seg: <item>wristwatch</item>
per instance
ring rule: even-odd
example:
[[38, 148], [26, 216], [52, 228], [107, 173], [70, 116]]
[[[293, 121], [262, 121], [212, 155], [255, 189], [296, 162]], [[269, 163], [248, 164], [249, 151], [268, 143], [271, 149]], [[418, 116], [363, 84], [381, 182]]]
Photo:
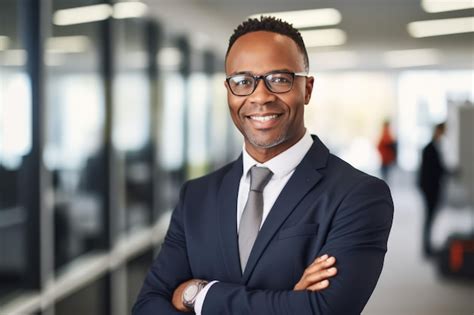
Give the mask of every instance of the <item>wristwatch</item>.
[[195, 310], [194, 309], [196, 298], [199, 293], [208, 283], [208, 281], [200, 280], [196, 280], [192, 282], [184, 289], [182, 296], [182, 301], [184, 306], [191, 310]]

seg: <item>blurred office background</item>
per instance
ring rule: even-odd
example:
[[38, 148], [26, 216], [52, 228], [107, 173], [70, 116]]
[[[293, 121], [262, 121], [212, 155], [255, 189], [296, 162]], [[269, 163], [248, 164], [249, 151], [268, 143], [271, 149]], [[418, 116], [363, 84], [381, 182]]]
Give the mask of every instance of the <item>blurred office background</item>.
[[[301, 29], [309, 51], [311, 73], [316, 79], [311, 104], [306, 108], [307, 127], [327, 144], [331, 151], [367, 173], [380, 177], [381, 158], [377, 150], [383, 123], [388, 118], [397, 149], [396, 162], [386, 175], [395, 201], [395, 217], [384, 269], [377, 288], [363, 313], [368, 315], [415, 314], [474, 314], [473, 254], [474, 208], [474, 3], [469, 0], [292, 0], [226, 1], [208, 0], [154, 0], [132, 1], [96, 0], [1, 0], [0, 5], [0, 314], [85, 315], [128, 314], [154, 256], [158, 253], [182, 182], [209, 172], [239, 156], [242, 141], [228, 115], [224, 83], [224, 56], [230, 34], [241, 21], [254, 14], [301, 10], [321, 10], [283, 16]], [[426, 258], [422, 252], [422, 229], [425, 207], [416, 183], [422, 148], [430, 141], [433, 125], [447, 121], [447, 131], [440, 147], [450, 174], [445, 181], [441, 204], [433, 224], [432, 241], [436, 254]]]

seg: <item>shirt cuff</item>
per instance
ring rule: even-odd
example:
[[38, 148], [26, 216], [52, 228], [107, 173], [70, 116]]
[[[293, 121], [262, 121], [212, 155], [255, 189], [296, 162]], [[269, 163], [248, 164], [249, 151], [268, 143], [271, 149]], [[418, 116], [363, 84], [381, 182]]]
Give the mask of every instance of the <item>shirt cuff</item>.
[[194, 308], [195, 314], [197, 315], [201, 315], [201, 313], [204, 301], [207, 294], [207, 293], [213, 284], [217, 283], [219, 281], [211, 281], [200, 291], [196, 297]]

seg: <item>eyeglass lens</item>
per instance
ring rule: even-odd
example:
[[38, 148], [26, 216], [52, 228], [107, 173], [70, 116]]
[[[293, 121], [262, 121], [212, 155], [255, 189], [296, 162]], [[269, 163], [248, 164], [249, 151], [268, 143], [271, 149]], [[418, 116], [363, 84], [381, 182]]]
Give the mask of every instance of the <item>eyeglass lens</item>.
[[[293, 81], [294, 79], [292, 73], [280, 72], [271, 73], [264, 76], [265, 83], [267, 87], [271, 92], [280, 93], [288, 92], [292, 87]], [[257, 78], [249, 74], [239, 74], [233, 76], [229, 78], [229, 85], [233, 93], [237, 95], [250, 95], [255, 89], [257, 84], [258, 76]]]

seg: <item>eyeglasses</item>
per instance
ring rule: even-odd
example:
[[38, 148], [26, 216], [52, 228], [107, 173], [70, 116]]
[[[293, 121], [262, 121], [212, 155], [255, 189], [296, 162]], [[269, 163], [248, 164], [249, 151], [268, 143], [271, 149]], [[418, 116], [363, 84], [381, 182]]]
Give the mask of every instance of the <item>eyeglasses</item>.
[[292, 88], [294, 80], [296, 76], [307, 76], [307, 74], [302, 72], [276, 71], [271, 71], [273, 72], [258, 76], [253, 75], [250, 73], [244, 73], [232, 75], [227, 77], [226, 80], [232, 93], [237, 96], [247, 96], [252, 94], [255, 90], [258, 84], [259, 80], [263, 79], [268, 90], [274, 93], [284, 93], [289, 92]]

